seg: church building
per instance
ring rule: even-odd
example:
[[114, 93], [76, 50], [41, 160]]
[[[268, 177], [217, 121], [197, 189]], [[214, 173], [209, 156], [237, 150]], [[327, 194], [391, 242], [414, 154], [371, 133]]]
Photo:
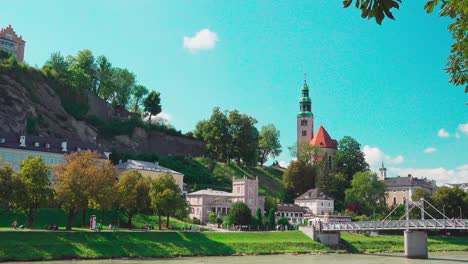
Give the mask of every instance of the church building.
[[300, 111], [297, 116], [297, 144], [308, 144], [319, 147], [324, 151], [325, 155], [331, 163], [331, 157], [335, 154], [337, 150], [338, 144], [337, 140], [331, 138], [329, 134], [323, 126], [320, 126], [316, 134], [314, 134], [314, 116], [312, 112], [312, 102], [309, 96], [309, 88], [305, 79], [302, 89], [302, 96], [299, 101], [300, 107]]

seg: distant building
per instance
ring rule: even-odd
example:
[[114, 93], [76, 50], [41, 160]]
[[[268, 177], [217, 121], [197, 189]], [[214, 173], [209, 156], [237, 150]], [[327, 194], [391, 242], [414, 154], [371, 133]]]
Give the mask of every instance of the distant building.
[[115, 165], [115, 167], [118, 171], [118, 173], [120, 176], [123, 172], [134, 169], [139, 171], [144, 177], [148, 176], [152, 179], [156, 179], [161, 175], [165, 173], [172, 175], [181, 192], [184, 193], [183, 182], [184, 175], [182, 173], [160, 166], [158, 162], [154, 163], [150, 162], [134, 160], [128, 160], [128, 161]]
[[300, 225], [304, 223], [304, 219], [305, 215], [309, 213], [309, 208], [300, 206], [296, 204], [277, 204], [276, 208], [275, 217], [275, 221], [277, 221], [283, 218], [287, 219], [289, 223], [295, 225], [299, 224]]
[[248, 179], [245, 177], [242, 179], [233, 179], [233, 189], [231, 193], [209, 189], [201, 190], [187, 194], [187, 199], [190, 205], [190, 218], [196, 218], [200, 220], [202, 224], [206, 223], [209, 214], [213, 212], [220, 218], [228, 214], [230, 209], [233, 204], [240, 201], [246, 204], [250, 209], [253, 216], [259, 207], [263, 213], [265, 198], [262, 196], [258, 196], [258, 179]]
[[300, 111], [297, 115], [297, 144], [308, 144], [322, 148], [324, 151], [324, 156], [328, 161], [331, 167], [332, 156], [337, 152], [338, 142], [330, 136], [323, 126], [320, 126], [316, 134], [314, 136], [314, 116], [312, 112], [312, 102], [309, 96], [309, 88], [306, 81], [304, 79], [304, 83], [301, 91], [302, 95], [299, 101], [300, 105]]
[[311, 215], [332, 215], [334, 212], [334, 199], [326, 195], [318, 189], [311, 189], [306, 192], [295, 199], [294, 203], [302, 207], [308, 208]]
[[0, 159], [5, 162], [9, 163], [15, 171], [19, 171], [21, 162], [28, 157], [41, 157], [46, 164], [52, 167], [65, 161], [64, 155], [84, 150], [99, 151], [104, 158], [104, 154], [95, 144], [71, 140], [66, 141], [66, 140], [40, 135], [32, 135], [8, 133], [0, 133]]
[[379, 176], [380, 180], [384, 181], [386, 188], [386, 198], [387, 196], [386, 204], [390, 207], [406, 203], [407, 200], [412, 201], [412, 196], [418, 188], [423, 189], [427, 191], [432, 195], [437, 189], [436, 182], [433, 180], [429, 180], [426, 178], [421, 178], [413, 177], [410, 173], [408, 176], [404, 177], [397, 176], [397, 177], [388, 178], [386, 174], [386, 169], [382, 162], [382, 166], [379, 170]]
[[22, 36], [18, 36], [10, 24], [7, 28], [0, 29], [0, 50], [13, 54], [17, 59], [20, 63], [24, 61], [24, 55], [25, 43], [26, 43], [22, 38]]
[[459, 187], [460, 188], [466, 192], [468, 192], [468, 183], [460, 183], [458, 184], [446, 184], [443, 186], [451, 187], [451, 188], [455, 187]]

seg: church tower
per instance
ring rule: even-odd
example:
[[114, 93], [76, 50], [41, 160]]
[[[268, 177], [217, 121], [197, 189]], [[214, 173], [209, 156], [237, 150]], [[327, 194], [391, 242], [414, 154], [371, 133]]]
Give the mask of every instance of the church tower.
[[311, 100], [309, 96], [309, 90], [305, 77], [304, 82], [302, 89], [302, 96], [299, 101], [300, 105], [300, 111], [297, 116], [297, 143], [300, 144], [305, 144], [303, 143], [309, 144], [313, 137], [314, 125], [314, 119], [313, 114], [311, 110]]
[[387, 169], [384, 166], [383, 160], [382, 162], [382, 167], [380, 168], [379, 169], [380, 174], [378, 175], [380, 176], [379, 179], [381, 180], [385, 180], [387, 178], [387, 174], [386, 173]]

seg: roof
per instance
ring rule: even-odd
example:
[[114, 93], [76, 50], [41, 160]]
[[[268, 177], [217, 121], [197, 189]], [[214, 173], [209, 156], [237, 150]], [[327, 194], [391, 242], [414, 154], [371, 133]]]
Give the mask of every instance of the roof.
[[230, 193], [223, 191], [216, 190], [210, 189], [203, 189], [205, 190], [200, 190], [195, 192], [189, 193], [188, 196], [195, 195], [203, 195], [220, 196], [226, 196], [230, 197], [235, 196], [231, 193]]
[[410, 176], [404, 177], [399, 177], [401, 176], [389, 178], [385, 178], [384, 182], [387, 186], [388, 187], [421, 187], [430, 189], [432, 188], [436, 188], [436, 185], [430, 181], [426, 179], [413, 177], [409, 175]]
[[126, 162], [115, 165], [115, 168], [122, 170], [126, 170], [135, 169], [137, 170], [148, 171], [166, 173], [182, 175], [183, 177], [183, 174], [179, 172], [161, 166], [157, 163], [148, 162], [144, 161], [133, 160], [129, 160]]
[[[72, 152], [83, 150], [98, 151], [103, 158], [104, 156], [103, 150], [94, 144], [75, 140], [68, 140], [50, 137], [45, 135], [34, 135], [0, 132], [0, 148], [5, 148], [23, 150], [46, 152], [52, 153], [63, 154], [68, 154]], [[25, 146], [20, 146], [20, 137], [25, 135]], [[66, 141], [66, 151], [63, 151], [62, 144]]]
[[334, 199], [326, 195], [318, 189], [311, 189], [309, 190], [298, 197], [294, 200], [334, 200]]
[[322, 147], [320, 148], [328, 148], [337, 149], [338, 144], [337, 140], [331, 138], [330, 136], [323, 126], [320, 126], [320, 127], [310, 142], [310, 145]]
[[306, 207], [302, 207], [296, 204], [277, 204], [276, 209], [277, 207], [277, 211], [282, 212], [300, 212], [305, 213], [307, 212], [307, 208]]

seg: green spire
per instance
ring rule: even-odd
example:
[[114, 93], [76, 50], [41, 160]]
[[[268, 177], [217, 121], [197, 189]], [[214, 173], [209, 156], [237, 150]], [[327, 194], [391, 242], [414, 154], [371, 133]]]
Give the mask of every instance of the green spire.
[[301, 92], [302, 90], [302, 96], [299, 101], [300, 103], [300, 111], [298, 114], [298, 116], [313, 116], [312, 112], [311, 111], [311, 100], [309, 96], [309, 89], [306, 80], [306, 75], [304, 75], [304, 82]]

